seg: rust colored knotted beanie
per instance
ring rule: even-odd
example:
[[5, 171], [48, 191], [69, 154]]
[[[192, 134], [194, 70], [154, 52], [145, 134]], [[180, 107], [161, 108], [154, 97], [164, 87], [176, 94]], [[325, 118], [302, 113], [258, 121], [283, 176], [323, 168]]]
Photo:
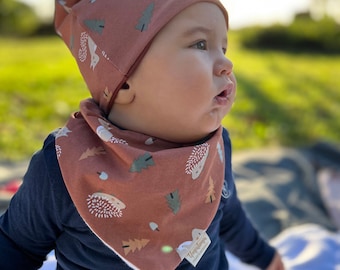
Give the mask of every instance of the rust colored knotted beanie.
[[228, 14], [220, 2], [216, 0], [126, 0], [56, 0], [55, 25], [57, 32], [68, 46], [74, 57], [85, 80], [93, 98], [104, 112], [108, 114], [117, 93], [144, 55], [148, 48], [150, 43], [155, 36], [171, 19], [188, 6], [198, 2], [211, 2], [217, 4], [223, 12], [228, 25]]

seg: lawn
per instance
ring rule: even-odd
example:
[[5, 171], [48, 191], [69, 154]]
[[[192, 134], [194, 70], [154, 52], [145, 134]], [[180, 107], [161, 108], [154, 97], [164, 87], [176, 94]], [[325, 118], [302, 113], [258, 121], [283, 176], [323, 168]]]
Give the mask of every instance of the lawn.
[[318, 141], [328, 141], [334, 143], [340, 143], [340, 68], [340, 55], [324, 55], [301, 53], [297, 54], [271, 51], [251, 51], [240, 48], [237, 39], [238, 35], [231, 35], [229, 54], [235, 65], [235, 71], [238, 81], [238, 95], [232, 112], [224, 120], [224, 125], [230, 129], [235, 149], [256, 148], [272, 145], [291, 146], [295, 147], [312, 144]]
[[[340, 55], [336, 56], [301, 54], [293, 54], [270, 51], [252, 51], [241, 48], [238, 42], [238, 33], [230, 33], [228, 56], [233, 60], [238, 81], [238, 90], [237, 99], [231, 112], [222, 123], [229, 129], [235, 150], [254, 148], [276, 145], [289, 146], [299, 146], [312, 144], [319, 140], [323, 140], [340, 143], [340, 86], [339, 71]], [[89, 96], [73, 59], [63, 42], [55, 37], [23, 40], [7, 39], [0, 38], [0, 160], [19, 160], [28, 158], [35, 151], [41, 147], [43, 140], [50, 131], [64, 124], [70, 113], [78, 109], [79, 100]]]
[[0, 160], [6, 159], [15, 160], [27, 158], [35, 151], [41, 147], [43, 140], [49, 132], [62, 125], [72, 111], [77, 110], [79, 100], [88, 96], [85, 85], [82, 81], [76, 65], [65, 45], [57, 38], [44, 38], [40, 39], [21, 40], [0, 39], [0, 55], [1, 59], [0, 66]]

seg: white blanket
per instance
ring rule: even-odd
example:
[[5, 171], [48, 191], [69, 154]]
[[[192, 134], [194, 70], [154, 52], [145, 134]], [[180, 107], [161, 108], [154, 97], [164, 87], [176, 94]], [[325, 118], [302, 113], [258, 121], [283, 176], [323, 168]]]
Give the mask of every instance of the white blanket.
[[[307, 224], [286, 229], [270, 241], [271, 244], [276, 247], [282, 256], [286, 269], [287, 270], [340, 270], [340, 232], [336, 233], [331, 232], [324, 229], [321, 226], [313, 224]], [[226, 254], [229, 260], [230, 266], [230, 270], [256, 270], [257, 268], [241, 263], [239, 259], [228, 252]]]

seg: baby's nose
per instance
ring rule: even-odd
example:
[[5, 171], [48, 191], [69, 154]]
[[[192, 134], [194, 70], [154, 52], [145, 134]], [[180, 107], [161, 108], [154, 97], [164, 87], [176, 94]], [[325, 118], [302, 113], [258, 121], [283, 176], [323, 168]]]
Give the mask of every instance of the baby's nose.
[[226, 75], [230, 75], [232, 73], [233, 67], [233, 63], [227, 58], [223, 55], [223, 57], [217, 61], [216, 65], [215, 66], [215, 74], [218, 76]]

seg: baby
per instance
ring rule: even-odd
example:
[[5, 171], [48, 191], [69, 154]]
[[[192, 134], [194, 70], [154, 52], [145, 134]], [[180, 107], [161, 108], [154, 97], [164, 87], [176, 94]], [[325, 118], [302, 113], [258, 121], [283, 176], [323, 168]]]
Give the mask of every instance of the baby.
[[0, 269], [38, 269], [46, 256], [54, 248], [59, 269], [182, 269], [227, 270], [226, 248], [247, 263], [255, 265], [263, 269], [280, 270], [284, 268], [279, 255], [259, 235], [245, 215], [238, 199], [232, 175], [230, 138], [227, 131], [221, 127], [221, 121], [231, 108], [236, 94], [236, 82], [231, 61], [225, 57], [227, 47], [228, 13], [218, 0], [123, 0], [61, 0], [56, 2], [55, 24], [58, 33], [69, 47], [89, 88], [92, 97], [81, 102], [80, 111], [72, 115], [64, 127], [48, 136], [41, 151], [33, 156], [23, 184], [12, 200], [8, 210], [0, 219]]

